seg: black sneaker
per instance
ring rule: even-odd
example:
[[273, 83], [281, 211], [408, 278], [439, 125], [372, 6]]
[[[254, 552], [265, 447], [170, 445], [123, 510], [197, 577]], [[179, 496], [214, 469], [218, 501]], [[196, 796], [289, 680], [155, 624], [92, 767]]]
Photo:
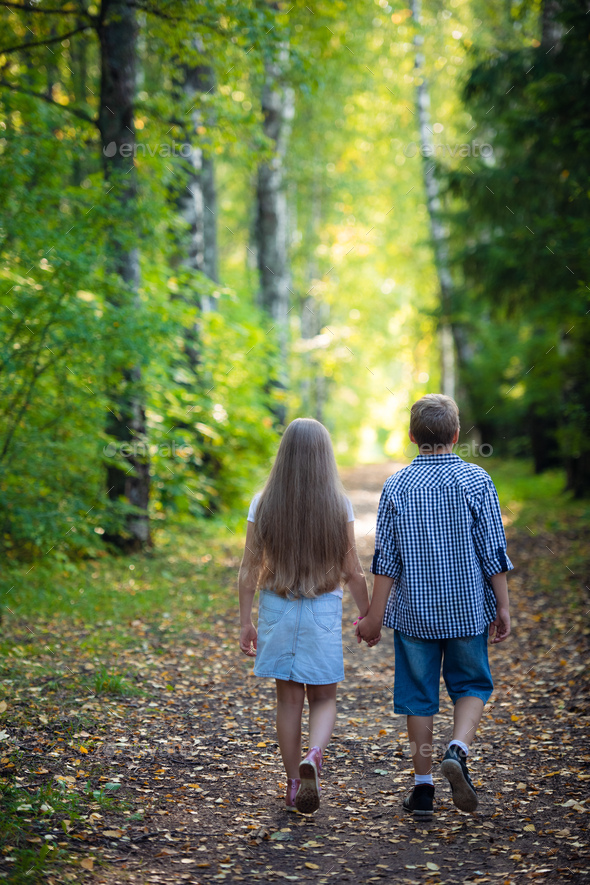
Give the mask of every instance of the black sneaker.
[[432, 817], [433, 809], [433, 801], [435, 790], [434, 786], [429, 784], [420, 784], [415, 786], [411, 794], [403, 800], [403, 809], [422, 819], [427, 819]]
[[451, 745], [447, 750], [441, 764], [441, 771], [450, 782], [453, 801], [456, 807], [463, 811], [470, 812], [475, 811], [478, 805], [478, 799], [476, 791], [469, 774], [465, 760], [467, 756], [458, 745]]

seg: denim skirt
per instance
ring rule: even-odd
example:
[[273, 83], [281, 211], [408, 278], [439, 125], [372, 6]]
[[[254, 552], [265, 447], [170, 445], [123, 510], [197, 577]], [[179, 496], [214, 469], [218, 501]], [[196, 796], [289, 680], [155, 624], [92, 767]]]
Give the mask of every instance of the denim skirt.
[[314, 599], [302, 598], [283, 598], [271, 591], [261, 590], [259, 599], [257, 649], [254, 672], [258, 676], [298, 682], [313, 685], [324, 685], [344, 680], [342, 640], [342, 598], [333, 594], [324, 594]]

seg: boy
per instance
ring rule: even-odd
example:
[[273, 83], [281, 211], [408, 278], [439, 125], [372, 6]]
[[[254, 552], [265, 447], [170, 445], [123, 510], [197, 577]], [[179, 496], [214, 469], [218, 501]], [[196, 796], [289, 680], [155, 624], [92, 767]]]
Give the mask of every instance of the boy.
[[374, 557], [371, 568], [375, 576], [370, 612], [357, 625], [357, 635], [372, 645], [379, 639], [381, 624], [393, 628], [395, 653], [394, 713], [405, 714], [415, 773], [415, 787], [403, 803], [404, 809], [423, 819], [432, 816], [434, 787], [431, 771], [433, 715], [439, 711], [439, 685], [441, 665], [447, 690], [454, 704], [454, 732], [440, 768], [450, 783], [455, 806], [464, 811], [474, 812], [479, 802], [465, 760], [493, 686], [488, 660], [487, 643], [488, 632], [494, 644], [505, 640], [511, 632], [506, 572], [514, 567], [506, 555], [506, 543], [496, 489], [489, 475], [478, 466], [465, 462], [451, 450], [459, 438], [459, 411], [452, 397], [430, 393], [416, 402], [411, 410], [409, 439], [420, 448], [416, 459], [385, 482], [379, 506]]

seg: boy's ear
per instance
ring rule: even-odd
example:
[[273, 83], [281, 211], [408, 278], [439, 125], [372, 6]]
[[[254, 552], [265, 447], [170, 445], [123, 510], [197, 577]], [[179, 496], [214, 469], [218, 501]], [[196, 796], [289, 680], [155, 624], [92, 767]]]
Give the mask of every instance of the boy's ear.
[[411, 442], [417, 445], [415, 438], [411, 431], [409, 431], [408, 434], [409, 438]]
[[458, 428], [455, 433], [453, 438], [452, 445], [455, 445], [458, 441], [460, 433], [460, 429]]

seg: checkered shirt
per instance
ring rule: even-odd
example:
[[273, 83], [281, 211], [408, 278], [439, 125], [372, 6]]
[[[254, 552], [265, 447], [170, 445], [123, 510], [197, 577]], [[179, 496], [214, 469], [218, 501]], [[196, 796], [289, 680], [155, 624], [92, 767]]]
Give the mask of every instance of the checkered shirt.
[[451, 454], [419, 455], [410, 464], [388, 479], [383, 488], [378, 511], [375, 548], [371, 573], [393, 577], [394, 583], [385, 611], [384, 624], [414, 637], [438, 639], [481, 634], [495, 618], [496, 604], [489, 576], [514, 568], [506, 553], [506, 542], [497, 493], [491, 478], [483, 469]]

